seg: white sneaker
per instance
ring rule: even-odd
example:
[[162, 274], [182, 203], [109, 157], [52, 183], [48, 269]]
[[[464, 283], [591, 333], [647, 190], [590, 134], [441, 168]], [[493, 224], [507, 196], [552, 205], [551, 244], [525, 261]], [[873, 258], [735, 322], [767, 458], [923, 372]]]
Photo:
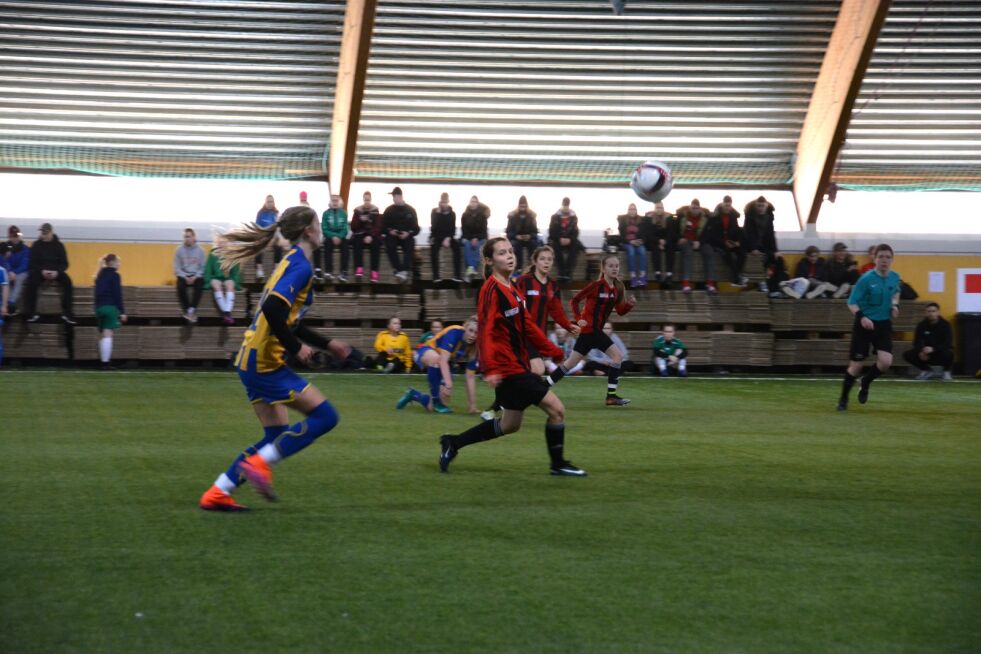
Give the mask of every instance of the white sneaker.
[[758, 287], [759, 292], [766, 293], [769, 291], [768, 286], [766, 281], [763, 281], [759, 282]]

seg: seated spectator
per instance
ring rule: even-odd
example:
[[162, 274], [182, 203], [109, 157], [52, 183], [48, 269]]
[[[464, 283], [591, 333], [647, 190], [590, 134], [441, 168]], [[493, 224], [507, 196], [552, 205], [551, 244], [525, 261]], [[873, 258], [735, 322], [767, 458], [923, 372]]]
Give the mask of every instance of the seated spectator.
[[208, 255], [204, 272], [204, 285], [212, 290], [215, 304], [221, 314], [224, 324], [232, 326], [235, 322], [232, 312], [234, 311], [235, 293], [242, 290], [240, 266], [236, 264], [226, 273], [222, 268], [220, 260], [216, 251], [221, 247], [223, 240], [219, 235], [214, 238], [214, 247]]
[[635, 203], [630, 203], [626, 214], [617, 217], [621, 244], [627, 255], [627, 266], [630, 276], [629, 287], [634, 288], [647, 286], [647, 251], [644, 240], [644, 218], [639, 215]]
[[511, 243], [515, 253], [516, 258], [515, 277], [524, 269], [524, 258], [526, 254], [530, 257], [539, 244], [539, 230], [537, 224], [537, 214], [529, 209], [527, 199], [523, 194], [519, 199], [517, 208], [509, 213], [507, 218], [506, 235]]
[[121, 280], [118, 270], [120, 266], [120, 259], [114, 254], [109, 253], [100, 260], [100, 269], [96, 276], [94, 290], [94, 299], [95, 313], [100, 334], [99, 343], [99, 350], [101, 366], [103, 370], [112, 370], [111, 361], [114, 331], [118, 330], [127, 320], [124, 306]]
[[723, 200], [710, 215], [705, 230], [704, 239], [711, 244], [713, 249], [719, 252], [730, 270], [732, 285], [739, 287], [745, 287], [749, 279], [743, 273], [746, 257], [746, 253], [743, 244], [745, 240], [743, 230], [737, 222], [741, 214], [733, 208], [731, 196], [725, 195]]
[[827, 268], [825, 260], [821, 257], [819, 248], [813, 245], [807, 247], [805, 251], [805, 257], [798, 262], [793, 278], [780, 284], [783, 293], [793, 298], [798, 299], [805, 297], [812, 299], [835, 289], [827, 280]]
[[382, 220], [378, 207], [372, 204], [372, 198], [371, 193], [366, 191], [363, 195], [363, 203], [353, 210], [350, 224], [351, 234], [350, 239], [353, 251], [355, 271], [355, 281], [360, 283], [364, 275], [364, 263], [363, 252], [365, 247], [369, 247], [370, 259], [370, 283], [377, 283], [379, 279], [380, 252], [383, 239]]
[[[272, 195], [267, 195], [264, 204], [257, 213], [255, 222], [259, 227], [266, 228], [276, 224], [278, 220], [279, 213]], [[263, 281], [265, 278], [265, 273], [263, 267], [263, 254], [261, 253], [255, 258], [255, 276], [258, 281]], [[271, 246], [273, 253], [274, 265], [281, 261], [283, 254], [283, 247], [279, 244], [278, 239], [274, 239]]]
[[645, 214], [643, 224], [642, 231], [646, 249], [650, 252], [653, 272], [653, 281], [661, 284], [662, 289], [670, 289], [673, 281], [673, 273], [675, 256], [678, 246], [679, 231], [678, 226], [678, 218], [665, 210], [662, 202], [656, 202], [653, 210]]
[[774, 225], [774, 206], [763, 196], [759, 196], [756, 200], [746, 204], [744, 211], [744, 220], [743, 233], [745, 240], [744, 246], [750, 255], [762, 258], [766, 279], [758, 284], [759, 292], [769, 293], [778, 292], [779, 283], [786, 280], [780, 278], [780, 270], [786, 271], [786, 266], [779, 254], [776, 239]]
[[204, 288], [204, 270], [206, 259], [203, 249], [197, 244], [195, 230], [187, 227], [184, 231], [183, 242], [175, 252], [173, 263], [174, 273], [176, 277], [177, 293], [181, 308], [182, 316], [188, 324], [195, 324], [197, 320], [196, 311]]
[[938, 375], [932, 371], [931, 366], [942, 366], [942, 379], [949, 382], [952, 378], [951, 371], [953, 360], [953, 350], [952, 331], [949, 322], [940, 316], [939, 305], [931, 301], [925, 308], [925, 318], [917, 325], [912, 348], [903, 354], [908, 363], [921, 371], [917, 377], [918, 380], [927, 380]]
[[[404, 202], [402, 191], [400, 187], [394, 187], [391, 193], [393, 204], [387, 207], [382, 217], [382, 226], [385, 238], [386, 250], [397, 280], [403, 283], [409, 282], [412, 273], [415, 251], [415, 237], [420, 231], [417, 214], [414, 208]], [[399, 249], [403, 255], [399, 258]]]
[[877, 246], [878, 245], [874, 244], [868, 247], [867, 253], [868, 261], [863, 265], [861, 267], [859, 272], [860, 276], [869, 270], [875, 268], [875, 254]]
[[444, 326], [442, 321], [438, 319], [434, 319], [430, 321], [429, 329], [425, 332], [424, 332], [420, 338], [420, 344], [424, 343], [431, 339], [435, 335], [444, 329]]
[[[549, 335], [549, 339], [558, 347], [563, 350], [564, 354], [563, 360], [568, 360], [574, 350], [575, 343], [575, 339], [569, 331], [559, 325], [555, 325], [554, 329]], [[577, 375], [581, 373], [586, 363], [585, 359], [578, 362], [566, 375]], [[552, 360], [546, 358], [545, 365], [550, 373], [558, 367]]]
[[[347, 237], [349, 229], [347, 213], [343, 205], [343, 201], [339, 195], [331, 195], [329, 207], [323, 214], [321, 224], [323, 239], [322, 247], [315, 252], [315, 260], [316, 264], [315, 275], [318, 280], [325, 279], [329, 281], [334, 279], [333, 270], [333, 254], [336, 249], [340, 251], [340, 267], [337, 281], [345, 284], [348, 280], [347, 274], [349, 258], [348, 241]], [[321, 254], [323, 258], [323, 269], [321, 269]]]
[[[590, 372], [596, 376], [605, 376], [609, 374], [609, 366], [613, 361], [605, 352], [594, 348], [589, 351], [585, 360], [584, 371]], [[619, 349], [622, 354], [623, 358], [620, 366], [621, 372], [628, 372], [633, 369], [633, 365], [629, 358], [628, 350], [619, 335], [615, 333], [612, 323], [605, 322], [602, 330], [613, 342]]]
[[461, 237], [465, 262], [467, 267], [465, 273], [467, 283], [480, 276], [480, 271], [482, 267], [480, 251], [488, 237], [488, 222], [491, 212], [488, 206], [480, 202], [475, 194], [470, 200], [467, 207], [461, 217]]
[[62, 307], [61, 319], [67, 324], [76, 325], [73, 315], [73, 286], [71, 278], [66, 273], [69, 265], [65, 248], [55, 233], [50, 223], [43, 223], [39, 229], [39, 239], [31, 246], [28, 276], [25, 288], [24, 311], [28, 322], [36, 322], [40, 320], [40, 315], [36, 313], [37, 295], [41, 284], [45, 282], [55, 282], [61, 287], [62, 293], [61, 303]]
[[567, 282], [571, 280], [574, 272], [581, 244], [578, 238], [580, 233], [577, 213], [570, 208], [570, 198], [566, 197], [562, 199], [562, 206], [551, 216], [548, 234], [548, 241], [554, 252], [559, 282]]
[[857, 263], [851, 256], [845, 243], [839, 242], [834, 244], [832, 258], [827, 264], [828, 282], [835, 287], [832, 297], [837, 298], [846, 297], [857, 280], [859, 276]]
[[652, 375], [657, 374], [663, 377], [668, 377], [673, 369], [679, 377], [687, 377], [687, 347], [680, 339], [675, 337], [675, 326], [667, 323], [663, 328], [662, 335], [657, 337], [653, 343], [653, 354], [650, 369]]
[[23, 242], [21, 233], [17, 226], [10, 226], [8, 230], [7, 253], [5, 260], [5, 267], [7, 271], [10, 290], [7, 303], [9, 316], [18, 315], [17, 307], [23, 290], [29, 277], [30, 255], [30, 248]]
[[681, 255], [682, 293], [689, 294], [692, 290], [691, 280], [693, 252], [700, 252], [704, 264], [706, 279], [706, 291], [711, 294], [717, 293], [715, 270], [714, 250], [712, 244], [705, 240], [706, 236], [705, 231], [708, 220], [709, 212], [701, 207], [698, 199], [693, 199], [690, 204], [679, 208], [677, 212], [679, 227], [678, 249]]
[[[4, 351], [3, 338], [3, 329], [5, 321], [9, 314], [8, 310], [9, 290], [8, 273], [6, 267], [0, 265], [0, 367], [2, 367], [2, 363]], [[0, 261], [8, 255], [9, 247], [6, 242], [0, 242]]]
[[456, 215], [449, 203], [448, 193], [443, 192], [437, 206], [431, 210], [430, 242], [430, 257], [434, 283], [443, 281], [440, 272], [440, 250], [447, 247], [451, 252], [453, 267], [453, 276], [450, 280], [458, 283], [462, 281], [460, 243], [456, 238]]
[[400, 373], [410, 371], [412, 366], [412, 349], [407, 335], [401, 331], [401, 323], [400, 318], [393, 316], [388, 322], [387, 329], [378, 333], [375, 340], [374, 347], [378, 355], [374, 362], [375, 368], [386, 373]]

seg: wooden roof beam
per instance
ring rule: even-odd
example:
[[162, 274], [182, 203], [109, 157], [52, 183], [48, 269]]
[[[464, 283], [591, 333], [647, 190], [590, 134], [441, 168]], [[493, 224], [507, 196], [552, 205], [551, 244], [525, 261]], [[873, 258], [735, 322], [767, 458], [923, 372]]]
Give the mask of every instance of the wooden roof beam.
[[347, 0], [336, 82], [328, 167], [328, 177], [331, 193], [340, 195], [346, 206], [352, 180], [361, 110], [367, 70], [371, 38], [376, 14], [377, 0]]
[[811, 98], [799, 139], [794, 167], [793, 192], [801, 229], [815, 229], [818, 216], [839, 153], [844, 142], [853, 107], [879, 34], [889, 9], [890, 0], [843, 0]]

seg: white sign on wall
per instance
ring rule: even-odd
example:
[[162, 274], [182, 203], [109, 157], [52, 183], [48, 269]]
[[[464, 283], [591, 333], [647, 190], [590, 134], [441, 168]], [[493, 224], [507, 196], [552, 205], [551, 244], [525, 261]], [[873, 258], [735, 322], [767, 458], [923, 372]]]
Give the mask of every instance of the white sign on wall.
[[981, 268], [963, 268], [957, 270], [957, 312], [981, 312]]

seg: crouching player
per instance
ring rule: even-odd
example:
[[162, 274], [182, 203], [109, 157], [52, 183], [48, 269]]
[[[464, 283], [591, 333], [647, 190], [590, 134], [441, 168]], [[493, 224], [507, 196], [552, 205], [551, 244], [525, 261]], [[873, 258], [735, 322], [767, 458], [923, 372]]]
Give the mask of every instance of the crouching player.
[[447, 406], [452, 396], [453, 383], [451, 366], [457, 363], [466, 363], [466, 387], [469, 413], [477, 413], [476, 400], [476, 341], [478, 329], [477, 316], [471, 316], [462, 326], [451, 325], [443, 329], [420, 346], [415, 353], [415, 363], [427, 372], [430, 394], [427, 395], [410, 387], [396, 405], [396, 409], [401, 410], [411, 402], [417, 402], [429, 411], [440, 413], [452, 413], [451, 409]]
[[[219, 253], [223, 266], [230, 267], [263, 251], [276, 237], [277, 230], [294, 246], [279, 263], [265, 286], [254, 320], [246, 332], [235, 362], [240, 379], [264, 432], [263, 437], [239, 455], [202, 496], [199, 503], [201, 509], [219, 511], [241, 511], [247, 509], [232, 498], [232, 494], [246, 480], [267, 500], [274, 501], [271, 466], [299, 452], [336, 426], [339, 420], [337, 412], [318, 389], [291, 370], [286, 363], [287, 353], [302, 363], [308, 363], [313, 355], [311, 347], [301, 341], [326, 349], [339, 358], [347, 358], [351, 348], [339, 341], [327, 339], [298, 324], [313, 300], [313, 254], [320, 245], [322, 234], [317, 214], [308, 207], [298, 206], [286, 210], [275, 223], [265, 227], [252, 223], [224, 234], [227, 240]], [[287, 406], [303, 413], [305, 419], [291, 426], [288, 422]]]
[[439, 469], [445, 473], [460, 449], [473, 444], [494, 439], [520, 430], [525, 408], [535, 404], [547, 414], [545, 429], [546, 442], [551, 461], [551, 474], [563, 476], [586, 476], [585, 472], [564, 459], [564, 406], [542, 378], [531, 371], [529, 359], [529, 344], [533, 345], [542, 356], [560, 360], [564, 353], [546, 338], [526, 310], [523, 297], [510, 281], [516, 262], [514, 250], [507, 238], [499, 237], [487, 241], [482, 249], [485, 281], [478, 297], [478, 354], [485, 381], [495, 387], [496, 397], [503, 409], [502, 418], [484, 421], [459, 435], [443, 435], [440, 439]]

